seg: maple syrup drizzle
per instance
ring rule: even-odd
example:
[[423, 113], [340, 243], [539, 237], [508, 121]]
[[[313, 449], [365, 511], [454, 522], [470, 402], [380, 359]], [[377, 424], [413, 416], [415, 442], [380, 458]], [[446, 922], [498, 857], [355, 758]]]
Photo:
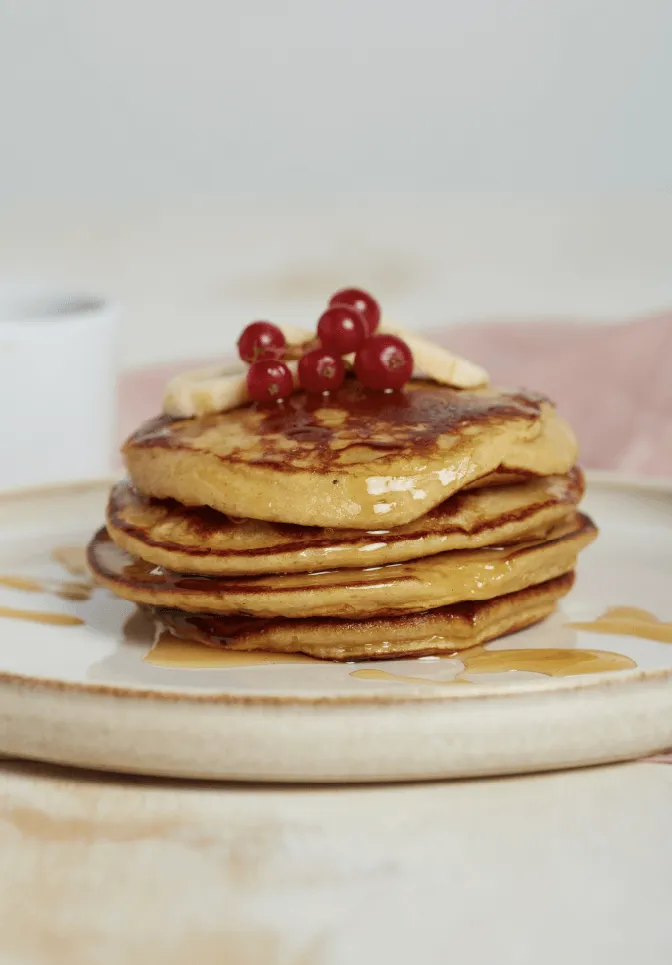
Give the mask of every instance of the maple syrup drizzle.
[[365, 668], [353, 671], [349, 674], [352, 678], [371, 680], [382, 680], [394, 682], [401, 682], [412, 683], [448, 685], [459, 684], [468, 684], [471, 682], [459, 677], [449, 680], [436, 680], [408, 675], [402, 675], [383, 670], [372, 668]]
[[[68, 601], [82, 601], [90, 599], [93, 589], [93, 584], [85, 559], [85, 548], [80, 546], [64, 546], [53, 549], [52, 558], [61, 565], [72, 575], [87, 578], [75, 580], [39, 580], [28, 576], [0, 575], [0, 586], [29, 593], [48, 593]], [[75, 615], [0, 606], [0, 618], [11, 619], [58, 626], [78, 626], [84, 624], [84, 620]]]
[[48, 624], [62, 626], [70, 626], [83, 625], [84, 621], [80, 618], [69, 614], [26, 610], [9, 607], [0, 607], [0, 618], [5, 618], [43, 624]]
[[[376, 668], [360, 668], [349, 673], [356, 679], [397, 681], [430, 685], [470, 684], [465, 675], [518, 671], [529, 672], [558, 677], [631, 669], [636, 667], [635, 661], [626, 656], [608, 651], [562, 648], [501, 650], [488, 650], [483, 646], [476, 646], [457, 655], [463, 665], [462, 671], [452, 680], [440, 680], [399, 674]], [[180, 638], [167, 631], [159, 633], [153, 648], [145, 656], [145, 661], [156, 666], [176, 668], [206, 669], [255, 666], [282, 663], [324, 663], [314, 658], [300, 654], [260, 651], [240, 651], [212, 648]]]
[[[463, 664], [463, 670], [450, 680], [441, 680], [398, 674], [378, 668], [363, 668], [350, 672], [355, 679], [397, 681], [430, 685], [448, 685], [469, 683], [465, 676], [490, 673], [527, 672], [559, 677], [619, 671], [636, 668], [636, 662], [626, 655], [595, 649], [554, 648], [489, 650], [482, 645], [463, 651], [457, 655]], [[252, 666], [262, 664], [288, 662], [313, 662], [317, 659], [298, 654], [288, 654], [253, 651], [209, 650], [201, 645], [182, 640], [170, 634], [163, 634], [145, 659], [158, 666], [202, 668]], [[596, 621], [568, 623], [570, 628], [599, 633], [627, 635], [672, 644], [672, 623], [661, 621], [647, 610], [631, 607], [610, 607]]]
[[[74, 580], [40, 580], [30, 577], [14, 575], [0, 575], [0, 586], [31, 593], [45, 593], [54, 595], [64, 600], [75, 601], [84, 601], [90, 599], [94, 586], [86, 561], [86, 549], [81, 546], [67, 545], [53, 549], [51, 556], [72, 575], [87, 578]], [[2, 615], [8, 617], [13, 613], [25, 614], [31, 612], [4, 607]], [[14, 617], [18, 619], [27, 619], [26, 615]], [[40, 618], [37, 622], [51, 622]], [[84, 623], [78, 617], [76, 623]], [[60, 619], [60, 623], [66, 622]]]
[[27, 592], [43, 592], [43, 584], [35, 579], [15, 576], [0, 575], [0, 586], [2, 586]]
[[41, 581], [31, 578], [16, 576], [0, 575], [0, 585], [25, 592], [46, 593], [52, 594], [62, 599], [69, 600], [86, 600], [90, 599], [93, 587], [92, 583], [81, 581], [55, 581], [49, 580]]
[[463, 668], [455, 678], [447, 680], [401, 675], [373, 668], [353, 671], [350, 676], [360, 679], [396, 681], [428, 685], [448, 685], [468, 683], [464, 675], [493, 674], [513, 671], [539, 673], [546, 676], [559, 677], [632, 669], [637, 666], [634, 660], [626, 656], [608, 651], [562, 648], [487, 650], [483, 645], [452, 655], [462, 662]]
[[630, 636], [659, 642], [672, 644], [672, 622], [664, 622], [648, 611], [632, 607], [617, 606], [607, 608], [605, 612], [594, 621], [580, 622], [572, 622], [567, 624], [570, 628], [595, 633]]
[[87, 563], [86, 554], [86, 547], [79, 545], [63, 545], [53, 549], [51, 556], [54, 561], [58, 563], [69, 573], [73, 576], [90, 578], [90, 571]]

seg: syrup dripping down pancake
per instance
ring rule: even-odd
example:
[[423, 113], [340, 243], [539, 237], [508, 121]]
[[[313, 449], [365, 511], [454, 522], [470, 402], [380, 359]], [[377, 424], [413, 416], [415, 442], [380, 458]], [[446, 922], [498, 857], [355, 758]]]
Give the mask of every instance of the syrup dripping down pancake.
[[457, 493], [419, 519], [391, 530], [362, 531], [304, 527], [245, 519], [233, 519], [206, 507], [186, 507], [173, 501], [157, 500], [142, 496], [129, 482], [118, 483], [111, 492], [107, 513], [107, 529], [114, 542], [133, 555], [176, 572], [226, 576], [300, 572], [382, 565], [420, 558], [455, 549], [474, 549], [490, 545], [501, 545], [543, 537], [554, 526], [573, 515], [584, 490], [583, 474], [577, 467], [566, 476], [535, 477], [515, 485], [496, 485]]
[[119, 596], [138, 603], [192, 611], [288, 618], [321, 616], [351, 619], [431, 609], [462, 601], [494, 598], [558, 577], [574, 569], [578, 553], [594, 539], [598, 532], [589, 517], [577, 513], [573, 519], [559, 523], [544, 540], [473, 550], [457, 550], [407, 562], [353, 570], [345, 569], [322, 572], [232, 578], [179, 574], [135, 558], [116, 545], [102, 528], [89, 545], [88, 559], [96, 580]]

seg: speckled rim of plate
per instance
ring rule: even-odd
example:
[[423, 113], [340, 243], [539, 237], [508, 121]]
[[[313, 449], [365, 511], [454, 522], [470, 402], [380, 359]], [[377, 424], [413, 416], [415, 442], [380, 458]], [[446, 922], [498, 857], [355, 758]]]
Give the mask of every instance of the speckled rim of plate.
[[[506, 689], [490, 687], [486, 684], [473, 684], [469, 688], [452, 690], [427, 692], [422, 691], [401, 693], [336, 695], [287, 695], [212, 693], [193, 694], [173, 687], [164, 690], [84, 683], [37, 677], [0, 671], [0, 688], [7, 688], [133, 700], [153, 700], [161, 703], [274, 706], [363, 706], [440, 703], [459, 701], [481, 701], [562, 691], [594, 690], [646, 683], [658, 683], [672, 679], [672, 662], [670, 668], [622, 670], [583, 677], [549, 678], [509, 685]], [[656, 493], [672, 497], [672, 481], [663, 477], [640, 477], [607, 470], [586, 470], [587, 488], [593, 485], [612, 490]], [[120, 477], [110, 476], [92, 481], [79, 481], [0, 493], [0, 503], [20, 501], [42, 495], [86, 492], [113, 485]]]

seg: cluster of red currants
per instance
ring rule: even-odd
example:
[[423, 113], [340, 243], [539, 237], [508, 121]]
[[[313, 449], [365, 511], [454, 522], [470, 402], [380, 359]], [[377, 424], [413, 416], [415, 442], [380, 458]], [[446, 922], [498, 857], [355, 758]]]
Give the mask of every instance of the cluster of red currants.
[[[407, 344], [395, 335], [376, 333], [381, 315], [379, 304], [369, 293], [358, 289], [344, 289], [332, 295], [327, 309], [317, 321], [317, 339], [320, 343], [301, 357], [298, 364], [298, 382], [306, 392], [321, 394], [338, 389], [346, 376], [343, 356], [354, 354], [354, 367], [358, 379], [365, 387], [378, 390], [398, 390], [412, 377], [413, 357]], [[238, 341], [240, 359], [250, 364], [247, 376], [248, 394], [253, 401], [263, 402], [285, 399], [294, 389], [293, 375], [284, 360], [286, 341], [281, 330], [270, 322], [259, 321], [246, 326]]]

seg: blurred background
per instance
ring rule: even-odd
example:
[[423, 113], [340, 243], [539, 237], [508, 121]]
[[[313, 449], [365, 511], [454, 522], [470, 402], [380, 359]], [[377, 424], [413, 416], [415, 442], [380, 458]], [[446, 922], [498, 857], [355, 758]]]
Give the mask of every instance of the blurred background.
[[605, 322], [658, 312], [672, 305], [672, 127], [668, 119], [672, 84], [672, 2], [659, 0], [341, 0], [335, 4], [306, 0], [100, 0], [0, 0], [0, 275], [75, 284], [110, 294], [124, 304], [123, 362], [126, 367], [226, 353], [244, 324], [256, 317], [312, 323], [331, 290], [349, 284], [370, 288], [395, 318], [417, 328], [487, 319], [577, 319]]

